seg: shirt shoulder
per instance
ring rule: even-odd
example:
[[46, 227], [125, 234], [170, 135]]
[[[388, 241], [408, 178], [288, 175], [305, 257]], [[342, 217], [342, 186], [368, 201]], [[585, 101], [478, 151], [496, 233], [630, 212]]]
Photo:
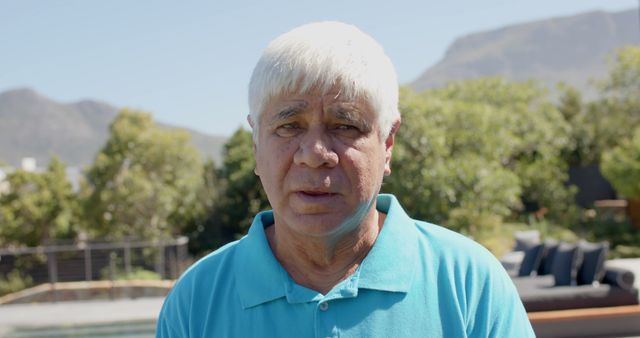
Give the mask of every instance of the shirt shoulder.
[[460, 264], [464, 265], [471, 264], [476, 267], [481, 268], [492, 269], [496, 267], [502, 268], [496, 257], [487, 249], [472, 239], [454, 231], [438, 225], [414, 219], [419, 235], [418, 239], [421, 243], [422, 250], [428, 250], [437, 258], [452, 263]]
[[174, 293], [179, 295], [181, 299], [194, 297], [193, 295], [200, 296], [203, 291], [215, 292], [222, 287], [232, 285], [232, 283], [224, 282], [234, 278], [234, 258], [242, 239], [227, 244], [210, 253], [197, 261], [188, 268], [180, 277], [177, 281], [168, 297], [167, 302], [171, 299]]
[[183, 280], [188, 281], [194, 279], [198, 279], [207, 276], [212, 277], [230, 268], [233, 263], [232, 261], [238, 246], [243, 239], [237, 241], [231, 242], [221, 247], [201, 258], [193, 264], [181, 275], [176, 284], [184, 283]]
[[178, 280], [166, 298], [160, 313], [157, 325], [157, 337], [189, 337], [195, 332], [202, 332], [205, 328], [200, 326], [207, 322], [200, 319], [209, 309], [214, 301], [219, 302], [237, 303], [234, 280], [234, 256], [236, 255], [238, 244], [243, 240], [239, 240], [228, 244], [203, 257], [186, 270]]
[[[436, 276], [438, 276], [439, 288], [447, 286], [466, 296], [467, 301], [474, 299], [478, 301], [488, 295], [494, 293], [497, 298], [519, 298], [511, 280], [502, 265], [495, 256], [483, 246], [472, 239], [461, 234], [441, 226], [421, 221], [414, 221], [418, 231], [418, 239], [422, 264]], [[504, 288], [508, 288], [509, 292], [497, 293], [495, 292]]]
[[506, 272], [496, 257], [487, 249], [475, 241], [456, 232], [434, 224], [420, 221], [414, 221], [418, 230], [421, 253], [425, 258], [422, 262], [437, 280], [437, 285], [439, 292], [448, 292], [452, 294], [448, 299], [456, 299], [457, 310], [464, 314], [464, 320], [467, 324], [467, 335], [475, 337], [534, 337], [533, 331], [514, 285]]

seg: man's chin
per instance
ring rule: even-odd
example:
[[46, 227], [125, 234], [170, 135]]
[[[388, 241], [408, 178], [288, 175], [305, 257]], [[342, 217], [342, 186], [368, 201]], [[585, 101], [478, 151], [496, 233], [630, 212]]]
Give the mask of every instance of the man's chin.
[[357, 229], [363, 221], [363, 215], [359, 213], [349, 213], [348, 215], [331, 212], [324, 212], [322, 213], [306, 213], [298, 214], [288, 221], [296, 222], [289, 225], [297, 232], [301, 234], [314, 237], [339, 238]]
[[296, 213], [294, 217], [290, 217], [287, 221], [292, 229], [301, 234], [314, 237], [321, 237], [330, 236], [333, 234], [339, 233], [346, 222], [344, 215], [340, 215], [329, 212], [316, 212], [312, 213]]
[[358, 228], [361, 223], [365, 220], [373, 205], [371, 201], [362, 202], [356, 207], [350, 207], [340, 194], [338, 197], [332, 197], [320, 202], [309, 202], [303, 199], [297, 199], [294, 195], [289, 201], [289, 206], [280, 209], [289, 211], [281, 215], [281, 221], [285, 223], [287, 227], [302, 235], [318, 237], [340, 237]]

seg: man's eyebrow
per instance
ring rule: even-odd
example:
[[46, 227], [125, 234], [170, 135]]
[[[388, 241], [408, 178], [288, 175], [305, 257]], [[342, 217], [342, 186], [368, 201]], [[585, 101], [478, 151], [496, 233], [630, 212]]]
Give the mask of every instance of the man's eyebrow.
[[271, 119], [271, 123], [274, 123], [278, 121], [287, 119], [299, 114], [306, 108], [308, 104], [305, 102], [301, 102], [297, 103], [288, 105], [279, 112], [272, 117]]
[[335, 117], [340, 120], [344, 120], [353, 123], [357, 124], [362, 127], [368, 130], [371, 128], [371, 124], [367, 120], [363, 118], [361, 114], [348, 109], [340, 108], [335, 111]]

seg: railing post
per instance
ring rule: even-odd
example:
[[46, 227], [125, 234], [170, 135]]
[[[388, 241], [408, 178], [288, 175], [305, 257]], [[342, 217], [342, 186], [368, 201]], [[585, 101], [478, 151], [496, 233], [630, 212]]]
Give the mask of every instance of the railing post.
[[114, 281], [116, 277], [116, 267], [117, 253], [113, 251], [112, 250], [109, 254], [109, 279], [110, 281]]
[[91, 281], [92, 279], [92, 258], [91, 249], [90, 245], [86, 245], [84, 252], [85, 273], [85, 280], [87, 281]]
[[168, 277], [172, 279], [176, 279], [178, 274], [177, 270], [178, 270], [177, 266], [178, 264], [176, 256], [177, 245], [173, 249], [175, 250], [169, 250], [169, 275]]
[[58, 280], [57, 261], [55, 252], [48, 252], [47, 255], [47, 260], [49, 279], [53, 289], [53, 302], [57, 302], [58, 298], [56, 287], [56, 282], [57, 284]]
[[117, 253], [113, 251], [111, 251], [109, 255], [109, 278], [111, 283], [110, 292], [110, 298], [115, 300], [114, 287], [116, 275], [116, 267]]
[[158, 253], [156, 261], [156, 273], [158, 273], [161, 279], [165, 279], [165, 256], [164, 243], [160, 240], [157, 244]]
[[182, 274], [186, 268], [186, 263], [185, 265], [187, 254], [187, 250], [188, 238], [184, 236], [183, 237], [179, 237], [176, 241], [177, 254], [178, 268], [178, 275]]
[[125, 271], [127, 276], [130, 276], [132, 272], [131, 259], [131, 249], [130, 244], [128, 241], [125, 243], [124, 250], [124, 251]]

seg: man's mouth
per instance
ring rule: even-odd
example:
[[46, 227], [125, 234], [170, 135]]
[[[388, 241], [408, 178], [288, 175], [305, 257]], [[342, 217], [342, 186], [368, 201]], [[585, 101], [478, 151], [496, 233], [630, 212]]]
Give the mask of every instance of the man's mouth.
[[301, 190], [296, 192], [296, 194], [301, 200], [314, 203], [321, 202], [327, 202], [339, 194], [326, 191], [308, 190]]
[[327, 192], [321, 191], [310, 191], [304, 190], [299, 192], [302, 193], [302, 194], [310, 196], [323, 196], [334, 195], [334, 193]]

